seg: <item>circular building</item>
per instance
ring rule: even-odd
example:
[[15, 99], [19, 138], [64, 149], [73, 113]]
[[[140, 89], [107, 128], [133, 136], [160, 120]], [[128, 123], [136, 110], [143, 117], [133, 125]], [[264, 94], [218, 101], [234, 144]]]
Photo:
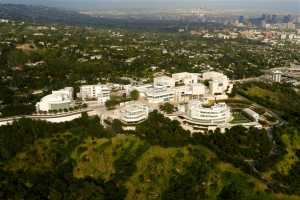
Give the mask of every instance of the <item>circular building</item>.
[[187, 106], [187, 111], [186, 113], [189, 118], [200, 124], [205, 125], [216, 125], [225, 124], [229, 122], [231, 118], [231, 114], [230, 109], [225, 103], [219, 103], [209, 107], [208, 106], [204, 106], [202, 102], [200, 101], [190, 101]]
[[125, 123], [128, 124], [136, 124], [148, 118], [149, 108], [145, 105], [138, 102], [126, 102], [120, 109], [120, 120]]
[[208, 106], [205, 102], [197, 100], [191, 100], [193, 101], [189, 101], [185, 108], [185, 112], [181, 115], [179, 117], [181, 122], [183, 123], [184, 127], [193, 130], [205, 131], [208, 130], [214, 130], [217, 128], [221, 128], [219, 129], [223, 130], [228, 127], [229, 127], [229, 122], [231, 121], [232, 117], [230, 107], [229, 107], [224, 103], [216, 103], [212, 106]]
[[68, 109], [72, 107], [73, 107], [73, 99], [71, 95], [65, 91], [54, 91], [53, 93], [42, 98], [41, 101], [36, 104], [36, 107], [37, 111], [44, 111], [48, 112], [54, 110]]

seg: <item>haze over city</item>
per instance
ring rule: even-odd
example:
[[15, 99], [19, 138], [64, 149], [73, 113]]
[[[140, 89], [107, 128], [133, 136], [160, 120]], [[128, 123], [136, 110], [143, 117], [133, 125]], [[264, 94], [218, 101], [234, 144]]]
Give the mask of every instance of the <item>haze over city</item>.
[[299, 12], [300, 8], [300, 2], [297, 0], [255, 0], [251, 1], [245, 0], [182, 0], [109, 0], [111, 1], [105, 0], [50, 0], [46, 1], [42, 0], [2, 0], [0, 2], [5, 3], [31, 4], [36, 5], [41, 5], [57, 7], [62, 7], [67, 9], [86, 10], [92, 10], [115, 9], [159, 9], [188, 9], [200, 7], [206, 8], [217, 9], [221, 9], [232, 10], [230, 9], [245, 11], [256, 11], [263, 12], [261, 11], [278, 12], [288, 12], [295, 13]]

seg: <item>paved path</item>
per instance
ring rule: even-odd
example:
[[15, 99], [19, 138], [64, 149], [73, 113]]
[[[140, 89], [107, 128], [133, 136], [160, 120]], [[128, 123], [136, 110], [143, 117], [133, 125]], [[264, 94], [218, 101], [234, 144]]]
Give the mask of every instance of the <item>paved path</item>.
[[264, 74], [263, 76], [256, 77], [252, 77], [243, 79], [233, 80], [230, 82], [235, 83], [243, 83], [255, 81], [260, 81], [264, 78], [265, 78]]

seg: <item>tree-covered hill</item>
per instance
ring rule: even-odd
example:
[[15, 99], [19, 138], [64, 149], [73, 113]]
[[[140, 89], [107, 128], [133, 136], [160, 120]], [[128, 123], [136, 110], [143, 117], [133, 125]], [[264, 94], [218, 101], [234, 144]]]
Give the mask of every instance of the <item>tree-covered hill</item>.
[[[262, 133], [254, 130], [244, 134], [232, 129], [230, 135], [242, 134], [235, 140], [228, 134], [222, 135], [218, 133], [210, 138], [195, 137], [189, 138], [176, 122], [170, 121], [157, 112], [153, 112], [149, 120], [139, 126], [137, 133], [112, 134], [111, 129], [104, 129], [99, 123], [99, 118], [90, 118], [86, 115], [71, 122], [53, 124], [45, 122], [25, 119], [8, 126], [0, 127], [0, 199], [111, 199], [139, 199], [185, 199], [189, 200], [198, 199], [298, 199], [293, 194], [298, 194], [295, 184], [291, 185], [294, 192], [286, 191], [281, 188], [271, 187], [266, 182], [256, 175], [244, 169], [242, 165], [226, 158], [232, 157], [238, 160], [254, 158], [266, 153], [245, 148], [246, 142], [259, 148], [264, 143]], [[285, 183], [292, 177], [273, 177], [276, 181]], [[219, 139], [229, 144], [227, 146], [214, 140]], [[240, 155], [235, 155], [234, 151], [240, 151]], [[222, 150], [228, 155], [219, 154]], [[158, 138], [153, 134], [161, 134]], [[296, 172], [297, 168], [290, 168]], [[183, 142], [179, 142], [180, 137]], [[278, 162], [278, 166], [283, 165]]]

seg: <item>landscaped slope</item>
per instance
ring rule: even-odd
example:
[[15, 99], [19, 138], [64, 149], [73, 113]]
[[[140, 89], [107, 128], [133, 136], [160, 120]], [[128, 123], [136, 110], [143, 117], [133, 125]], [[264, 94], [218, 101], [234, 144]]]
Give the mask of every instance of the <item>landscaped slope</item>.
[[[77, 137], [67, 132], [47, 138], [39, 139], [31, 146], [19, 153], [4, 166], [5, 170], [10, 172], [25, 171], [32, 173], [41, 173], [50, 171], [59, 165], [70, 160], [73, 162], [73, 178], [83, 180], [89, 177], [96, 180], [102, 180], [107, 183], [114, 181], [119, 185], [123, 185], [126, 191], [124, 198], [129, 200], [134, 199], [217, 199], [218, 195], [232, 195], [221, 193], [229, 192], [237, 187], [241, 187], [237, 198], [247, 198], [266, 199], [274, 197], [264, 192], [267, 188], [265, 184], [258, 180], [250, 176], [245, 174], [230, 164], [220, 161], [214, 153], [200, 145], [196, 146], [186, 145], [188, 146], [173, 148], [175, 147], [165, 148], [154, 145], [152, 146], [135, 136], [120, 135], [110, 138], [87, 137], [80, 141], [75, 139]], [[252, 194], [247, 194], [252, 190], [257, 192]]]

